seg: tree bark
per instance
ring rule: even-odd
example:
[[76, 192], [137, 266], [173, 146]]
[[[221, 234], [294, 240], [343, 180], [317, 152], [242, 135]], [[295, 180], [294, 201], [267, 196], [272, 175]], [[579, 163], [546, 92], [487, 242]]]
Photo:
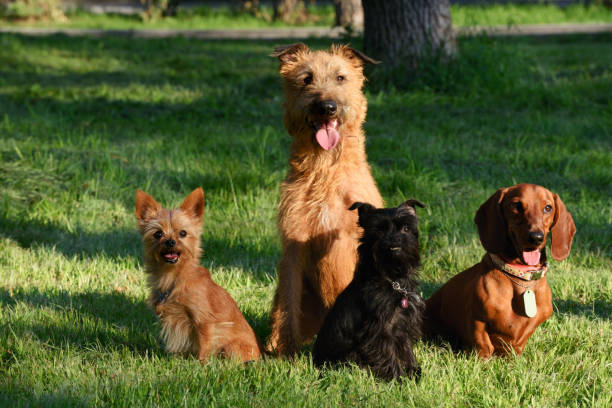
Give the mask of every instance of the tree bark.
[[274, 20], [281, 20], [286, 21], [290, 20], [291, 16], [296, 12], [300, 0], [274, 0]]
[[457, 48], [451, 20], [449, 0], [362, 0], [364, 11], [364, 51], [371, 57], [382, 60], [386, 65], [392, 67], [402, 65], [412, 68], [417, 67], [419, 59], [425, 55], [432, 53], [445, 57], [450, 57], [456, 53]]
[[334, 0], [336, 15], [335, 25], [343, 27], [350, 31], [362, 32], [364, 24], [364, 15], [361, 0]]

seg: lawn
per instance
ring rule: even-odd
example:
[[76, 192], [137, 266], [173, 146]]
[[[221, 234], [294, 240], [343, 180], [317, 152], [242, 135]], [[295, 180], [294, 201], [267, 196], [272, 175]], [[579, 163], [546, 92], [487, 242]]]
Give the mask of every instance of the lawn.
[[[262, 6], [261, 15], [257, 16], [241, 12], [226, 6], [210, 8], [205, 6], [201, 7], [180, 9], [177, 17], [171, 17], [144, 22], [139, 15], [99, 14], [76, 10], [67, 13], [68, 21], [63, 22], [45, 21], [20, 21], [12, 22], [0, 20], [0, 25], [9, 25], [47, 27], [80, 28], [121, 29], [226, 29], [280, 28], [297, 25], [331, 27], [334, 23], [334, 7], [329, 6], [309, 6], [310, 18], [296, 25], [272, 20], [273, 11], [270, 7]], [[504, 26], [522, 24], [580, 23], [612, 23], [612, 8], [595, 4], [587, 5], [575, 4], [562, 8], [549, 4], [494, 4], [492, 5], [452, 5], [451, 10], [454, 27], [481, 26]]]
[[[541, 184], [559, 194], [572, 214], [578, 230], [569, 259], [552, 263], [547, 276], [553, 293], [554, 315], [533, 334], [522, 356], [483, 362], [471, 354], [454, 354], [446, 348], [420, 341], [415, 352], [424, 370], [421, 382], [383, 383], [354, 367], [331, 371], [316, 371], [307, 346], [294, 362], [270, 359], [245, 366], [217, 359], [202, 367], [195, 359], [167, 355], [160, 344], [155, 316], [145, 305], [146, 286], [134, 214], [135, 192], [139, 187], [167, 205], [178, 205], [192, 189], [201, 185], [206, 193], [202, 264], [212, 271], [213, 278], [230, 292], [261, 339], [269, 335], [268, 318], [280, 252], [275, 222], [279, 185], [286, 171], [289, 139], [281, 123], [281, 93], [277, 61], [268, 57], [274, 42], [65, 38], [61, 36], [33, 38], [4, 34], [0, 36], [0, 392], [1, 406], [345, 406], [612, 407], [612, 99], [612, 35], [490, 39], [482, 37], [461, 39], [462, 58], [448, 67], [432, 63], [414, 80], [397, 79], [398, 88], [377, 67], [368, 72], [367, 154], [383, 197], [390, 206], [415, 197], [429, 206], [420, 213], [422, 268], [419, 281], [425, 298], [453, 275], [479, 261], [483, 254], [472, 219], [478, 206], [499, 187], [525, 181]], [[308, 41], [315, 49], [329, 46], [328, 40]]]

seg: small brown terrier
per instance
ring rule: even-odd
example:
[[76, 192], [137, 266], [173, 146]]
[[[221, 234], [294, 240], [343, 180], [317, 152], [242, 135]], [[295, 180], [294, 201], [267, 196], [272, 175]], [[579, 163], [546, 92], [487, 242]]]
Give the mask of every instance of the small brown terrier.
[[204, 363], [211, 355], [221, 355], [239, 358], [242, 362], [257, 359], [261, 356], [259, 343], [254, 332], [242, 315], [236, 303], [225, 290], [213, 282], [207, 269], [199, 265], [201, 251], [200, 242], [204, 204], [204, 192], [199, 187], [189, 195], [178, 209], [163, 209], [150, 195], [138, 190], [136, 197], [136, 214], [140, 232], [143, 238], [146, 270], [151, 291], [149, 302], [161, 320], [162, 336], [168, 352], [195, 355]]
[[382, 207], [383, 203], [366, 160], [365, 137], [362, 128], [367, 109], [367, 101], [361, 90], [364, 82], [363, 63], [375, 61], [347, 46], [335, 46], [325, 51], [312, 51], [302, 43], [276, 48], [272, 56], [280, 58], [280, 72], [284, 81], [284, 124], [292, 139], [289, 162], [289, 171], [281, 187], [278, 224], [282, 245], [282, 258], [279, 264], [278, 283], [271, 314], [271, 334], [267, 344], [267, 349], [280, 355], [290, 356], [297, 352], [304, 341], [311, 339], [318, 331], [324, 318], [337, 297], [352, 280], [357, 258], [357, 249], [360, 232], [357, 214], [347, 209], [355, 202], [368, 202], [377, 207]]
[[483, 204], [476, 213], [475, 220], [482, 245], [487, 251], [481, 262], [453, 277], [426, 301], [426, 331], [429, 336], [439, 335], [464, 347], [471, 348], [475, 347], [482, 358], [488, 358], [495, 354], [504, 355], [513, 350], [519, 355], [537, 326], [552, 316], [552, 294], [546, 280], [546, 234], [551, 233], [551, 254], [554, 259], [563, 261], [569, 254], [576, 229], [573, 220], [559, 196], [540, 186], [531, 184], [520, 184], [500, 189]]

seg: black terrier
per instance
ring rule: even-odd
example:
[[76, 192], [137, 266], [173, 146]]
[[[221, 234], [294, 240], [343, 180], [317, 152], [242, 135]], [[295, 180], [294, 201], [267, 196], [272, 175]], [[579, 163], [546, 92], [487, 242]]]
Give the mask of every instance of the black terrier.
[[416, 270], [420, 264], [417, 222], [415, 206], [424, 208], [424, 204], [416, 200], [409, 200], [395, 208], [377, 209], [369, 204], [356, 202], [349, 209], [359, 209], [359, 225], [364, 229], [358, 250], [359, 258], [353, 280], [339, 296], [323, 323], [314, 345], [313, 358], [315, 366], [334, 365], [346, 362], [354, 362], [363, 368], [369, 368], [375, 376], [388, 380], [394, 379], [401, 381], [401, 376], [420, 377], [420, 369], [413, 352], [413, 343], [422, 335], [422, 318], [424, 311], [424, 302], [416, 290]]

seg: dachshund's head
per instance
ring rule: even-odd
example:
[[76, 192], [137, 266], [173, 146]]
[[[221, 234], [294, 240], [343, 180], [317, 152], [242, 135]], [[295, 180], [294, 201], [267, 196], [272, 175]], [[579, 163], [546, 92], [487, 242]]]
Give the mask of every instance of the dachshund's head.
[[501, 188], [486, 201], [478, 210], [474, 220], [477, 226], [482, 245], [488, 252], [501, 255], [508, 259], [516, 259], [527, 265], [539, 265], [545, 261], [545, 250], [547, 235], [551, 232], [551, 253], [554, 259], [563, 260], [568, 256], [571, 248], [572, 240], [576, 230], [572, 217], [558, 195], [541, 186], [530, 184], [520, 184], [507, 188]]

